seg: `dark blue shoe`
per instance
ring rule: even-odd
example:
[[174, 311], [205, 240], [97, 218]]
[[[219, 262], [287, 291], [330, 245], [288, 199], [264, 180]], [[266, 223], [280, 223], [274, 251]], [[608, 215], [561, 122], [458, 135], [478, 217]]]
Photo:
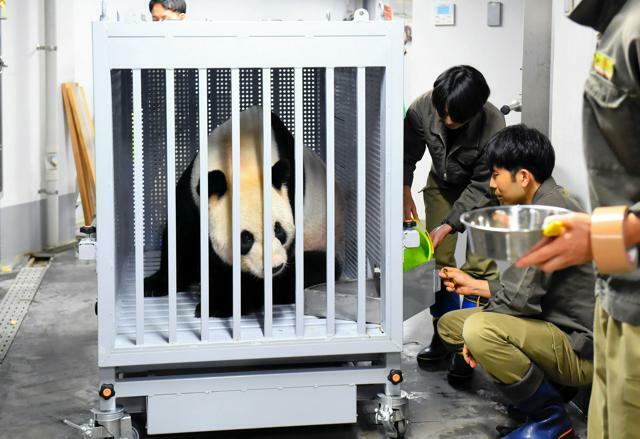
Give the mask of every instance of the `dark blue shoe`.
[[543, 379], [541, 384], [532, 396], [515, 404], [515, 408], [527, 414], [527, 419], [524, 424], [504, 437], [510, 439], [566, 439], [575, 437], [575, 432], [564, 407], [563, 398], [556, 388], [545, 379]]
[[435, 303], [430, 308], [430, 312], [433, 318], [436, 319], [442, 316], [448, 312], [460, 309], [460, 297], [457, 293], [449, 292], [444, 287], [436, 292]]

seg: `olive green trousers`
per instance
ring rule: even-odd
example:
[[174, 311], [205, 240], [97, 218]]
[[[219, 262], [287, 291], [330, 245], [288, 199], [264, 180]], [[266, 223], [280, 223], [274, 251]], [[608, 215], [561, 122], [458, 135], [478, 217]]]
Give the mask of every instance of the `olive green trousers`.
[[461, 349], [465, 343], [475, 359], [490, 375], [503, 384], [512, 384], [521, 381], [533, 362], [553, 381], [562, 385], [575, 386], [587, 385], [592, 381], [593, 365], [591, 361], [581, 358], [571, 347], [569, 338], [563, 331], [553, 324], [542, 320], [517, 317], [499, 313], [484, 311], [480, 308], [470, 308], [450, 312], [441, 317], [438, 322], [439, 334], [443, 341], [453, 349]]

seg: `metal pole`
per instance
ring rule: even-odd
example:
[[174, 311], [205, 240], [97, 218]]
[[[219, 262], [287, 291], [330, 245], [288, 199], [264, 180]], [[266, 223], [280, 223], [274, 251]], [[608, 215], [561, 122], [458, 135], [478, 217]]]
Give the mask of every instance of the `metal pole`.
[[199, 124], [200, 196], [200, 237], [201, 279], [201, 341], [209, 341], [209, 308], [210, 292], [209, 287], [210, 283], [209, 276], [209, 251], [208, 204], [208, 94], [207, 69], [199, 69]]
[[327, 175], [327, 249], [327, 271], [326, 275], [327, 293], [326, 297], [327, 301], [326, 305], [327, 309], [326, 313], [327, 317], [327, 335], [331, 336], [335, 335], [335, 207], [335, 118], [335, 72], [333, 67], [326, 68], [326, 153]]
[[168, 304], [169, 318], [168, 323], [169, 343], [176, 343], [177, 317], [177, 250], [176, 237], [177, 233], [176, 226], [176, 153], [175, 106], [174, 69], [166, 69], [166, 106], [167, 148], [166, 154], [167, 164], [167, 208], [168, 264]]
[[271, 149], [272, 140], [271, 131], [271, 68], [263, 68], [262, 73], [263, 77], [262, 81], [263, 85], [262, 95], [263, 109], [263, 224], [264, 228], [263, 237], [263, 258], [264, 280], [264, 336], [268, 338], [272, 337], [273, 310], [272, 267], [272, 206], [271, 197], [272, 185], [271, 164], [272, 160]]
[[299, 338], [304, 336], [304, 226], [303, 173], [303, 159], [304, 155], [303, 144], [303, 132], [304, 128], [303, 119], [303, 73], [302, 68], [295, 68], [294, 76], [295, 128], [295, 204], [294, 209], [295, 221], [295, 262], [296, 274], [295, 293], [296, 315], [296, 334]]
[[134, 232], [135, 276], [136, 318], [136, 344], [140, 346], [144, 344], [144, 229], [144, 196], [143, 159], [142, 106], [142, 100], [141, 69], [133, 69], [133, 97], [134, 167]]
[[44, 1], [45, 25], [45, 40], [42, 46], [35, 48], [42, 50], [45, 61], [45, 110], [46, 126], [46, 158], [44, 163], [46, 204], [46, 239], [45, 243], [47, 248], [56, 247], [60, 242], [59, 232], [60, 226], [59, 221], [60, 215], [59, 192], [58, 145], [57, 126], [60, 103], [60, 90], [57, 80], [57, 43], [56, 39], [57, 1], [53, 0]]
[[358, 263], [357, 274], [357, 326], [359, 335], [365, 335], [366, 329], [366, 95], [366, 69], [363, 67], [358, 67], [357, 72], [357, 203], [358, 207], [357, 220], [357, 232], [358, 236], [357, 245], [357, 259]]

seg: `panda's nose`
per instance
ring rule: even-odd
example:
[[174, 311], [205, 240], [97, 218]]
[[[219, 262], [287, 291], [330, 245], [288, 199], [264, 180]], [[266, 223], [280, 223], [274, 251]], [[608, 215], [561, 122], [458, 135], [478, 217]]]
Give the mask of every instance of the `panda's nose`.
[[283, 269], [284, 265], [285, 264], [281, 264], [277, 266], [274, 266], [272, 269], [272, 273], [275, 274], [279, 274], [282, 269]]

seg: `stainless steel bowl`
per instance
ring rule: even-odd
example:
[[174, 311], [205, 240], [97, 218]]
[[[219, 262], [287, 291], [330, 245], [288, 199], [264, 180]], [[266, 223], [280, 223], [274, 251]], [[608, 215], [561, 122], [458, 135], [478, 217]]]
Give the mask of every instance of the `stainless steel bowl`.
[[461, 216], [461, 221], [468, 230], [468, 244], [473, 254], [479, 256], [499, 260], [515, 261], [523, 255], [537, 243], [543, 236], [542, 231], [545, 218], [549, 216], [570, 213], [567, 209], [546, 206], [528, 205], [517, 205], [513, 206], [502, 206], [483, 208], [467, 212]]

